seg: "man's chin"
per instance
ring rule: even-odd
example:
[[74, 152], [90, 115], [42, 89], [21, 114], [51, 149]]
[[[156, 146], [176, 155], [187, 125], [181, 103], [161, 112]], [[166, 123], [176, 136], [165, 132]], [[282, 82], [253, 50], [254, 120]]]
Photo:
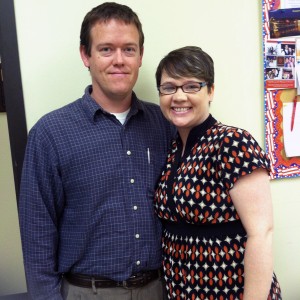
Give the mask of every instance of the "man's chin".
[[128, 89], [128, 88], [126, 89], [116, 89], [111, 91], [111, 95], [118, 98], [125, 98], [129, 96], [131, 96], [132, 92], [132, 89]]

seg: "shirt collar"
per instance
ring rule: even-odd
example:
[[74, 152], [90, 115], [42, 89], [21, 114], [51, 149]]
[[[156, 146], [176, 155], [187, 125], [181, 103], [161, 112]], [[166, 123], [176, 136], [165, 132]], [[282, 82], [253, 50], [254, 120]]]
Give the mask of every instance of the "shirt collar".
[[[95, 121], [96, 116], [100, 114], [107, 115], [111, 115], [101, 107], [91, 96], [92, 90], [92, 86], [90, 85], [86, 87], [85, 92], [81, 100], [82, 100], [82, 105], [85, 112], [90, 120]], [[139, 100], [134, 92], [132, 92], [131, 107], [130, 111], [128, 116], [130, 117], [136, 114], [141, 111], [142, 113], [144, 110], [144, 103], [140, 100]]]
[[206, 131], [214, 125], [217, 121], [213, 118], [211, 114], [209, 114], [209, 115], [205, 121], [198, 125], [193, 128], [190, 132], [188, 139], [190, 139], [194, 142], [198, 137], [204, 135]]

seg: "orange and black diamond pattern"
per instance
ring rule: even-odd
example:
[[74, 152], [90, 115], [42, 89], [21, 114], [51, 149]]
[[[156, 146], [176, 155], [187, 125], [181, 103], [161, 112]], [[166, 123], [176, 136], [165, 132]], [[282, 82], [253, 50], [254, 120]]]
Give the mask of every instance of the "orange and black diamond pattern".
[[[240, 177], [250, 173], [257, 168], [264, 168], [270, 170], [268, 157], [252, 136], [247, 131], [217, 123], [206, 129], [203, 134], [196, 135], [188, 141], [184, 156], [181, 156], [180, 140], [173, 142], [165, 168], [159, 181], [155, 196], [155, 209], [160, 218], [165, 222], [176, 224], [185, 223], [199, 225], [223, 224], [240, 220], [230, 196], [229, 191]], [[170, 232], [165, 228], [163, 238], [164, 275], [167, 286], [169, 299], [184, 300], [230, 300], [243, 299], [244, 277], [244, 255], [247, 239], [247, 234], [222, 232], [209, 236], [205, 235], [195, 236], [189, 232], [183, 233]], [[276, 277], [273, 273], [272, 283], [268, 300], [281, 300], [281, 291]]]

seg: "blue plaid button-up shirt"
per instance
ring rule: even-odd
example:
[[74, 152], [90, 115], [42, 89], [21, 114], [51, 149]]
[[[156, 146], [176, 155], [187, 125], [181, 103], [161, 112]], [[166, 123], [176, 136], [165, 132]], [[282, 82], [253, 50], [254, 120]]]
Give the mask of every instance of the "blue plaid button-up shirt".
[[173, 130], [161, 113], [158, 105], [141, 101], [133, 94], [131, 109], [123, 126], [113, 115], [104, 111], [90, 96], [91, 87], [87, 87], [83, 97], [72, 103], [45, 116], [30, 130], [24, 163], [19, 202], [19, 214], [24, 260], [28, 290], [33, 299], [61, 299], [60, 290], [61, 274], [68, 272], [103, 276], [116, 280], [125, 280], [134, 273], [144, 270], [158, 269], [161, 265], [161, 227], [153, 208], [153, 198], [156, 181], [166, 160], [166, 153]]

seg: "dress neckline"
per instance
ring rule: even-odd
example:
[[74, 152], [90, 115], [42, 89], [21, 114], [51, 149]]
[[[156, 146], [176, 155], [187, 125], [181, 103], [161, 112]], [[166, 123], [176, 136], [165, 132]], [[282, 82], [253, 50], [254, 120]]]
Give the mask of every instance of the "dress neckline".
[[[181, 156], [184, 157], [186, 152], [187, 153], [189, 153], [191, 149], [195, 144], [198, 138], [205, 134], [206, 131], [214, 125], [217, 121], [210, 113], [209, 115], [205, 121], [198, 125], [193, 128], [192, 129], [189, 134], [187, 140], [184, 152], [184, 154]], [[183, 144], [179, 135], [179, 133], [176, 141], [178, 148], [179, 152], [182, 153]]]

